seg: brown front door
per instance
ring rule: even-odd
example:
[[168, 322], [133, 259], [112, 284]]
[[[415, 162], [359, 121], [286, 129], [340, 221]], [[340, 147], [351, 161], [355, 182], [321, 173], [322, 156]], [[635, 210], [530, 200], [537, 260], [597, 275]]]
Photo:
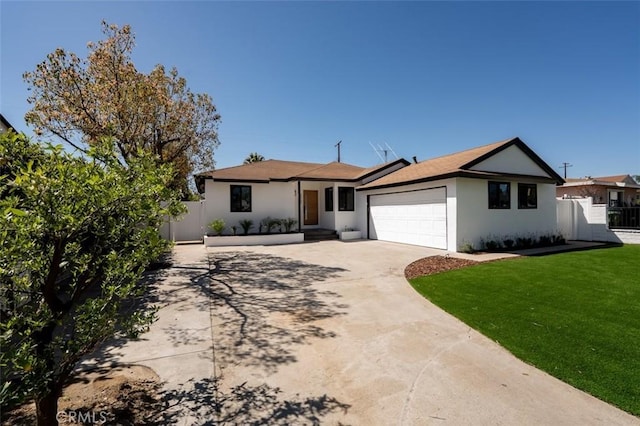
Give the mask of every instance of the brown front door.
[[303, 190], [303, 197], [304, 225], [318, 225], [318, 190]]

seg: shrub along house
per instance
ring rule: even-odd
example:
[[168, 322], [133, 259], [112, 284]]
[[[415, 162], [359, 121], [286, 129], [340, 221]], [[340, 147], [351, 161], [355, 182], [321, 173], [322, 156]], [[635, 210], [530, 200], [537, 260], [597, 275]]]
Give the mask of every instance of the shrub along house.
[[469, 243], [478, 248], [481, 241], [492, 238], [516, 238], [520, 236], [537, 236], [556, 233], [556, 184], [563, 184], [563, 179], [523, 142], [518, 137], [414, 164], [403, 159], [368, 169], [342, 163], [316, 164], [272, 160], [202, 173], [196, 176], [196, 185], [205, 195], [205, 216], [207, 220], [222, 218], [228, 225], [250, 218], [256, 226], [264, 217], [283, 218], [292, 217], [298, 220], [298, 230], [318, 228], [341, 230], [348, 228], [359, 228], [365, 238], [411, 244], [457, 251]]

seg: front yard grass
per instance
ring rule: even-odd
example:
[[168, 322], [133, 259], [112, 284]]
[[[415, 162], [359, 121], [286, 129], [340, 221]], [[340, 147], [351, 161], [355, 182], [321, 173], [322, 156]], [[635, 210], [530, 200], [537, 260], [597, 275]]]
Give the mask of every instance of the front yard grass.
[[530, 257], [486, 263], [444, 273], [409, 280], [415, 289], [435, 304], [497, 342], [519, 358], [574, 386], [635, 415], [640, 415], [640, 245], [627, 245], [621, 247], [557, 254], [540, 257]]

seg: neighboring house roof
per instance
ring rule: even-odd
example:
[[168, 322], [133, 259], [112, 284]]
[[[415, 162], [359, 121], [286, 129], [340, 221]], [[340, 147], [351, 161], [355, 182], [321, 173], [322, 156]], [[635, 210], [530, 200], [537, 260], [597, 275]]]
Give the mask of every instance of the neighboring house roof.
[[512, 146], [517, 146], [541, 169], [546, 173], [549, 177], [533, 176], [533, 178], [545, 181], [560, 183], [564, 182], [562, 178], [523, 142], [518, 137], [510, 139], [431, 159], [407, 166], [358, 188], [360, 190], [384, 188], [454, 177], [472, 177], [479, 178], [502, 177], [518, 177], [523, 175], [476, 170], [472, 170], [472, 167]]
[[2, 125], [3, 130], [7, 130], [13, 128], [15, 131], [15, 129], [5, 118], [1, 113], [0, 115], [0, 122]]
[[609, 176], [593, 178], [600, 181], [613, 182], [619, 182], [636, 183], [630, 175], [619, 175], [615, 176]]
[[575, 178], [567, 178], [566, 183], [561, 186], [563, 187], [590, 186], [594, 185], [612, 187], [624, 187], [640, 189], [640, 185], [629, 175], [618, 175], [614, 176], [595, 177]]
[[333, 162], [326, 164], [275, 160], [271, 159], [263, 161], [232, 167], [200, 173], [195, 176], [197, 187], [201, 188], [204, 179], [212, 179], [216, 181], [231, 182], [249, 182], [266, 183], [272, 181], [316, 180], [329, 181], [351, 181], [355, 182], [397, 164], [408, 165], [407, 161], [403, 159], [397, 160], [370, 168], [361, 167], [339, 162]]

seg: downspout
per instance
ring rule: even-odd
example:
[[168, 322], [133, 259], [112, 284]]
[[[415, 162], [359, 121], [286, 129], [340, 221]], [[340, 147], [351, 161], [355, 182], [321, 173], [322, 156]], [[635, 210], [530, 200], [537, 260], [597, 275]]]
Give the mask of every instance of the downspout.
[[367, 194], [367, 239], [370, 239], [370, 194]]
[[301, 232], [301, 202], [300, 204], [301, 196], [301, 191], [300, 193], [301, 187], [301, 183], [299, 179], [297, 182], [297, 198], [298, 216], [297, 220], [298, 224], [298, 232]]
[[[448, 188], [446, 184], [444, 188], [445, 190], [445, 236], [446, 246], [445, 250], [449, 250], [449, 217], [448, 212], [449, 214], [448, 207]], [[457, 247], [458, 231], [456, 225], [456, 235], [454, 245], [455, 248], [454, 251], [457, 252]], [[457, 212], [456, 214], [456, 223], [457, 221]], [[456, 178], [456, 186], [458, 180]], [[457, 186], [456, 188], [456, 195], [457, 193]]]

